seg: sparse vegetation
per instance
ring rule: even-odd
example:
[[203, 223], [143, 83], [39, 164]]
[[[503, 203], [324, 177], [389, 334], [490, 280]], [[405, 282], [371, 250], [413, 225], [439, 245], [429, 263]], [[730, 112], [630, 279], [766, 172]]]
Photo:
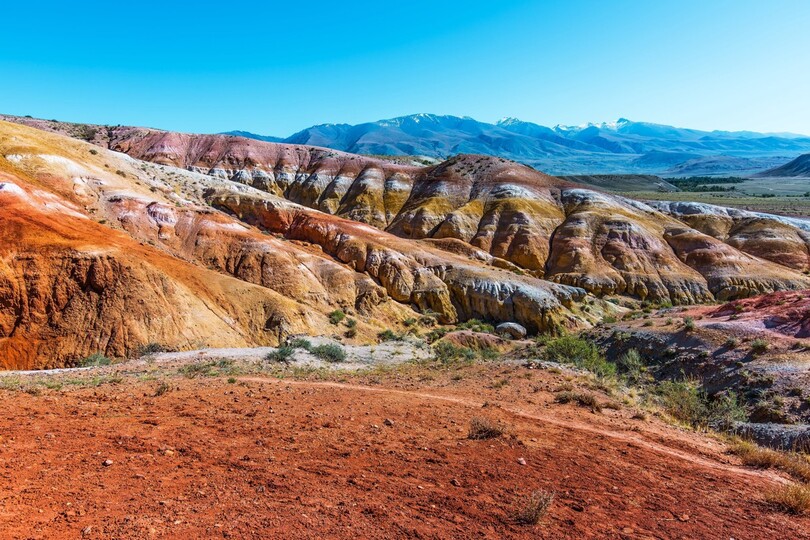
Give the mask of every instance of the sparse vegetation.
[[337, 325], [345, 319], [346, 315], [343, 311], [338, 309], [333, 311], [328, 315], [330, 323], [334, 325]]
[[586, 339], [569, 335], [549, 340], [543, 355], [549, 361], [574, 365], [592, 372], [600, 377], [608, 377], [616, 375], [616, 365], [605, 360], [595, 345]]
[[468, 330], [476, 332], [487, 333], [494, 333], [495, 329], [493, 325], [488, 323], [483, 322], [477, 319], [470, 319], [456, 326], [458, 330]]
[[504, 435], [506, 431], [505, 426], [499, 422], [497, 422], [485, 417], [471, 417], [467, 438], [473, 440], [481, 440], [498, 438]]
[[265, 356], [265, 360], [269, 362], [282, 363], [289, 363], [293, 356], [295, 351], [295, 347], [289, 345], [279, 346], [276, 350], [270, 352]]
[[537, 525], [547, 514], [555, 498], [555, 493], [543, 490], [538, 490], [533, 492], [527, 497], [516, 500], [513, 512], [513, 517], [517, 523], [528, 525]]
[[739, 345], [739, 341], [737, 338], [733, 337], [729, 337], [724, 343], [724, 347], [728, 349], [736, 349]]
[[106, 366], [111, 364], [112, 360], [100, 353], [95, 353], [84, 358], [79, 361], [79, 367], [87, 367]]
[[584, 407], [590, 408], [594, 412], [601, 412], [601, 406], [596, 398], [593, 394], [573, 391], [563, 391], [555, 394], [555, 402], [563, 404], [572, 403], [572, 402]]
[[646, 368], [645, 363], [636, 349], [631, 349], [619, 356], [616, 362], [617, 367], [619, 372], [626, 377], [629, 382], [634, 383], [640, 382]]
[[139, 357], [147, 356], [160, 353], [167, 352], [167, 348], [161, 344], [152, 342], [143, 345], [138, 348], [137, 355]]
[[311, 348], [310, 351], [316, 357], [331, 363], [339, 363], [345, 361], [347, 356], [345, 350], [340, 346], [336, 344], [323, 344]]
[[163, 381], [156, 387], [153, 397], [159, 397], [167, 393], [170, 389], [170, 387], [167, 382]]
[[234, 365], [234, 361], [229, 359], [221, 359], [219, 360], [212, 360], [204, 362], [200, 362], [187, 365], [180, 368], [179, 372], [187, 378], [206, 377], [211, 377], [221, 375], [232, 375], [240, 373], [240, 369]]
[[803, 484], [794, 483], [775, 488], [765, 493], [765, 498], [766, 502], [787, 513], [798, 515], [806, 515], [810, 514], [810, 486]]
[[713, 400], [709, 399], [696, 380], [684, 380], [682, 381], [664, 381], [659, 384], [656, 390], [662, 408], [671, 416], [677, 420], [696, 428], [703, 428], [724, 429], [738, 421], [743, 421], [747, 419], [747, 414], [744, 408], [739, 404], [736, 394], [732, 392], [716, 396]]
[[310, 341], [304, 338], [295, 338], [288, 341], [288, 346], [294, 349], [303, 349], [308, 351], [311, 350], [312, 346]]
[[683, 320], [683, 327], [684, 331], [689, 332], [691, 332], [695, 330], [695, 323], [693, 318], [691, 317], [685, 317]]
[[475, 353], [471, 348], [457, 346], [447, 341], [441, 341], [433, 347], [435, 358], [442, 364], [449, 364], [460, 361], [467, 362], [472, 362], [475, 358]]
[[396, 333], [389, 329], [387, 329], [377, 334], [378, 339], [382, 342], [391, 341], [404, 341], [405, 337], [404, 335]]
[[761, 447], [752, 442], [736, 438], [731, 443], [729, 451], [741, 458], [744, 465], [765, 469], [774, 468], [783, 471], [804, 482], [810, 482], [810, 460], [807, 455], [794, 452], [787, 452]]
[[754, 355], [758, 355], [763, 354], [768, 351], [770, 347], [769, 343], [765, 340], [761, 338], [757, 338], [750, 342], [750, 352]]

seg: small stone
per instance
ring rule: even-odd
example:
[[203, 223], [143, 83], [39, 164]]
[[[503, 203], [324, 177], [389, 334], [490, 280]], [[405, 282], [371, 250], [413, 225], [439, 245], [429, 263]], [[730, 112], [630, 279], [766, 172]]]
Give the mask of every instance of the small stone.
[[174, 451], [172, 450], [168, 450], [168, 449], [164, 451], [164, 455], [167, 456], [172, 456], [174, 455]]
[[517, 459], [517, 463], [524, 466], [528, 464], [527, 463], [526, 460], [522, 457], [521, 457]]
[[106, 460], [102, 462], [102, 464], [104, 467], [108, 467], [112, 465], [113, 465], [114, 462], [110, 459], [106, 459]]
[[461, 486], [461, 482], [458, 479], [454, 478], [449, 482], [454, 486], [459, 487]]
[[387, 426], [391, 427], [392, 426], [394, 425], [394, 421], [390, 419], [386, 418], [383, 423]]

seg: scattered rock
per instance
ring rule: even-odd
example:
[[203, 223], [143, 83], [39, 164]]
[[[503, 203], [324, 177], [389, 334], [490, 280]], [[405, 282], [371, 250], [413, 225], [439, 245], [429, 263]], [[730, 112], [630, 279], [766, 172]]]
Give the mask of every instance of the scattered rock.
[[391, 427], [394, 426], [394, 421], [390, 419], [386, 418], [383, 423], [387, 426]]
[[527, 331], [525, 327], [517, 323], [513, 322], [507, 322], [499, 324], [496, 328], [496, 332], [501, 335], [506, 335], [514, 339], [522, 339], [526, 337]]
[[113, 460], [109, 459], [106, 459], [106, 460], [102, 462], [102, 464], [104, 467], [108, 467], [114, 464]]

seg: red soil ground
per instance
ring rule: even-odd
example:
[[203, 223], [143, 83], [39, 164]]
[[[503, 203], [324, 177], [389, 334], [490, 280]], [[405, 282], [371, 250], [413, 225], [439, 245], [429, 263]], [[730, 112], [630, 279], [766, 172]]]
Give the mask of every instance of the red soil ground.
[[[724, 538], [747, 539], [810, 538], [810, 519], [781, 514], [762, 503], [763, 492], [786, 480], [774, 473], [741, 467], [720, 442], [664, 425], [656, 419], [632, 419], [633, 410], [623, 408], [596, 413], [582, 407], [554, 404], [552, 390], [566, 383], [564, 375], [513, 367], [475, 366], [461, 371], [357, 378], [347, 383], [272, 379], [246, 375], [230, 385], [224, 378], [188, 379], [172, 376], [166, 393], [155, 397], [157, 382], [128, 377], [118, 384], [34, 392], [0, 391], [0, 490], [0, 538]], [[554, 504], [539, 526], [518, 525], [511, 517], [516, 499], [538, 489], [557, 492]], [[466, 437], [469, 420], [478, 415], [504, 422], [511, 434], [495, 440], [470, 440]]]

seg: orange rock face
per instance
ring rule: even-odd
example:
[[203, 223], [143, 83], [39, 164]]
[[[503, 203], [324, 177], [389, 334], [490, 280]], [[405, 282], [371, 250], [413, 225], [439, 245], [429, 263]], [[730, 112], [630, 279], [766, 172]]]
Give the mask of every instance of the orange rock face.
[[387, 324], [428, 309], [448, 323], [475, 317], [495, 322], [515, 321], [536, 332], [588, 326], [595, 316], [578, 308], [585, 295], [629, 295], [644, 299], [685, 303], [743, 298], [764, 292], [810, 287], [810, 280], [800, 272], [808, 268], [808, 226], [797, 220], [664, 203], [653, 206], [575, 186], [504, 159], [461, 155], [437, 166], [415, 167], [312, 147], [274, 144], [235, 137], [192, 135], [123, 127], [107, 128], [48, 123], [47, 129], [83, 136], [120, 154], [60, 135], [0, 121], [1, 224], [3, 232], [0, 291], [0, 349], [7, 351], [7, 366], [59, 365], [96, 351], [123, 356], [152, 341], [183, 349], [208, 345], [271, 344], [294, 332], [320, 333], [329, 328], [325, 314], [339, 307], [360, 318], [360, 338], [372, 336]]

